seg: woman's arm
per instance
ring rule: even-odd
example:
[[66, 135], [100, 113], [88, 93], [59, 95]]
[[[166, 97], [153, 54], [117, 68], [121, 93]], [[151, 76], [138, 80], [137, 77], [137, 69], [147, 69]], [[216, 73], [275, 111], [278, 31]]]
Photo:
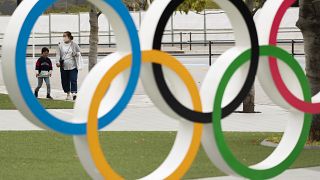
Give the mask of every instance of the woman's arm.
[[74, 48], [73, 54], [74, 52], [73, 56], [77, 56], [78, 57], [81, 52], [81, 50], [78, 44], [73, 42], [73, 50]]
[[74, 52], [76, 53], [75, 56], [76, 65], [78, 70], [81, 70], [83, 67], [83, 60], [81, 54], [81, 50], [78, 44], [74, 43], [74, 48], [75, 48]]

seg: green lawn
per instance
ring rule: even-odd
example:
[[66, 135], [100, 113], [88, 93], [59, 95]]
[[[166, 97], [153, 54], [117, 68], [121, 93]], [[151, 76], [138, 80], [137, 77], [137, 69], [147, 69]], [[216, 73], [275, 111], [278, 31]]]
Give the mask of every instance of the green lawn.
[[[70, 179], [90, 179], [83, 169], [76, 155], [71, 137], [45, 131], [34, 131], [24, 132], [21, 131], [17, 132], [0, 132], [0, 179]], [[168, 153], [175, 137], [175, 132], [101, 132], [101, 141], [107, 157], [113, 167], [128, 179], [135, 179], [148, 174], [162, 162]], [[228, 132], [226, 136], [227, 141], [237, 157], [243, 162], [247, 164], [252, 164], [261, 160], [271, 153], [274, 148], [264, 147], [259, 145], [260, 141], [274, 134], [266, 133], [232, 133]], [[194, 178], [224, 175], [213, 166], [202, 149], [201, 149], [190, 171], [186, 174], [185, 178]], [[320, 157], [320, 150], [304, 150], [292, 168], [318, 166], [320, 165], [320, 159], [315, 157]]]
[[[39, 99], [40, 103], [42, 104], [44, 108], [49, 109], [72, 109], [74, 105], [74, 103], [69, 101], [53, 100], [43, 99]], [[15, 105], [13, 104], [8, 95], [4, 94], [0, 94], [0, 110], [12, 110], [16, 109]]]

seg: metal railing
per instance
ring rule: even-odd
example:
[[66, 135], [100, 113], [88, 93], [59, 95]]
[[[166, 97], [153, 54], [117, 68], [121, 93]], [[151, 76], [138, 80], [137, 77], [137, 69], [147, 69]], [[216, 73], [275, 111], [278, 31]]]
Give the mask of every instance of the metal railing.
[[[203, 40], [194, 41], [195, 38], [192, 36], [196, 35], [207, 36], [214, 35], [218, 35], [233, 34], [233, 33], [232, 29], [218, 30], [214, 30], [217, 32], [209, 32], [209, 30], [206, 31], [208, 32], [197, 32], [196, 28], [194, 31], [186, 32], [187, 29], [178, 29], [182, 31], [180, 32], [170, 32], [167, 30], [163, 33], [163, 37], [170, 36], [171, 36], [171, 42], [167, 41], [166, 43], [170, 43], [173, 47], [177, 42], [181, 44], [184, 42], [204, 42], [203, 45], [206, 46], [207, 44], [207, 40], [201, 39]], [[52, 43], [54, 39], [58, 38], [62, 38], [61, 36], [62, 32], [52, 32], [49, 36], [43, 35], [36, 36], [32, 37], [32, 35], [30, 35], [30, 39], [34, 38], [37, 39], [48, 39], [48, 43], [44, 44], [50, 47], [57, 45], [55, 44], [57, 43]], [[85, 44], [87, 43], [82, 43], [81, 38], [85, 38], [89, 39], [89, 32], [85, 32], [79, 33], [75, 32], [74, 34], [74, 38], [77, 39], [79, 44]], [[107, 32], [100, 32], [99, 37], [100, 38], [107, 37], [108, 39], [108, 44], [112, 44], [115, 42], [112, 42], [112, 38], [115, 38], [115, 35], [111, 32], [105, 31]], [[290, 33], [299, 32], [294, 29], [286, 31], [285, 32], [287, 33], [292, 32]], [[3, 40], [3, 37], [0, 36], [0, 40]], [[86, 33], [86, 35], [81, 35], [82, 33]], [[58, 34], [60, 35], [51, 35], [53, 34]], [[211, 38], [206, 37], [209, 39]]]
[[[193, 39], [192, 35], [199, 34], [204, 34], [200, 32], [196, 33], [192, 32], [187, 33], [181, 32], [179, 33], [175, 33], [175, 35], [179, 35], [179, 42], [162, 42], [162, 47], [170, 46], [173, 47], [177, 47], [177, 51], [171, 51], [170, 53], [175, 56], [185, 56], [204, 57], [204, 56], [209, 58], [209, 63], [207, 64], [211, 65], [212, 63], [212, 57], [221, 55], [223, 53], [218, 53], [214, 51], [214, 50], [216, 46], [233, 46], [236, 42], [232, 40], [226, 40], [204, 41], [193, 41]], [[304, 55], [304, 53], [297, 53], [295, 48], [297, 44], [301, 44], [302, 45], [304, 41], [301, 39], [291, 40], [293, 39], [288, 39], [286, 40], [280, 40], [277, 42], [279, 45], [283, 44], [287, 44], [291, 46], [291, 54], [294, 56], [300, 55]], [[205, 53], [186, 53], [185, 54], [186, 50], [192, 51], [193, 50], [195, 46], [200, 47], [207, 47], [201, 50], [204, 52], [205, 50]], [[116, 43], [100, 43], [99, 46], [103, 46], [111, 48], [111, 47], [115, 48], [116, 47]], [[51, 48], [58, 45], [54, 44], [36, 44], [35, 47], [39, 47], [46, 46]], [[89, 43], [80, 43], [79, 46], [84, 47], [86, 46], [89, 47]], [[185, 42], [182, 37], [184, 35], [188, 35], [189, 39]], [[98, 54], [100, 55], [107, 55], [111, 53], [105, 52], [103, 53]], [[42, 37], [36, 37], [39, 38], [49, 38], [45, 36], [40, 36]], [[105, 36], [109, 37], [110, 35], [100, 35], [100, 37]], [[172, 35], [170, 34], [164, 34], [164, 36], [168, 35]], [[27, 46], [31, 47], [34, 45], [29, 45]], [[80, 36], [83, 37], [89, 37], [87, 36]], [[61, 36], [57, 36], [55, 37], [59, 37]], [[1, 44], [0, 47], [1, 49]]]

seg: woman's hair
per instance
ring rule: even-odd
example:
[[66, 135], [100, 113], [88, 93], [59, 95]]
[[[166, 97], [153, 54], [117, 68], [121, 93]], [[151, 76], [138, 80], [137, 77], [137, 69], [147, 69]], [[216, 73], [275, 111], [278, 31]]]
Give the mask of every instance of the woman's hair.
[[67, 31], [63, 33], [66, 34], [69, 39], [72, 40], [73, 40], [73, 37], [70, 31]]

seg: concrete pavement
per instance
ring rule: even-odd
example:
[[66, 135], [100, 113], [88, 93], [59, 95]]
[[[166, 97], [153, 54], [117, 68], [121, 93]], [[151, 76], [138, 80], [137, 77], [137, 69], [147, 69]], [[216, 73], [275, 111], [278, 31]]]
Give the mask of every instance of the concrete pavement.
[[[176, 131], [178, 128], [179, 120], [173, 119], [167, 116], [158, 110], [148, 97], [147, 95], [134, 95], [128, 106], [116, 121], [115, 121], [103, 130], [114, 131]], [[222, 121], [222, 126], [225, 131], [263, 132], [283, 132], [290, 115], [287, 111], [277, 106], [271, 105], [260, 105], [256, 105], [256, 110], [262, 113], [247, 114], [241, 113], [234, 113]], [[21, 130], [42, 130], [28, 122], [28, 120], [21, 115], [19, 111], [15, 110], [0, 110], [1, 121], [0, 122], [0, 131]], [[73, 109], [63, 109], [59, 110], [55, 109], [56, 110], [47, 110], [52, 114], [67, 121], [71, 120], [73, 116]], [[62, 92], [60, 98], [64, 98], [64, 94]], [[59, 94], [55, 94], [54, 97], [58, 97]], [[1, 94], [1, 87], [0, 92]]]
[[[273, 178], [275, 180], [309, 180], [313, 179], [315, 180], [320, 178], [320, 167], [314, 167], [310, 168], [306, 168], [292, 169], [286, 171], [277, 177]], [[240, 178], [231, 176], [223, 176], [221, 177], [207, 178], [203, 178], [197, 180], [239, 180], [244, 178]]]

